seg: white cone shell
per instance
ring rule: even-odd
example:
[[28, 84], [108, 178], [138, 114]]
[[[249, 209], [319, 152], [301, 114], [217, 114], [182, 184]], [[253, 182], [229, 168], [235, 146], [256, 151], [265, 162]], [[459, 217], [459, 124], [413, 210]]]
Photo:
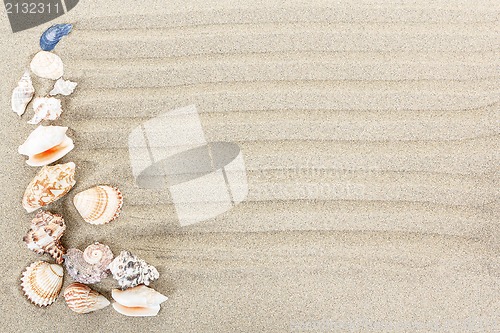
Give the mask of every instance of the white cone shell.
[[144, 285], [140, 285], [135, 287], [124, 290], [114, 289], [112, 291], [112, 296], [115, 301], [124, 306], [131, 307], [149, 307], [159, 305], [168, 299], [167, 297], [153, 289], [148, 287]]
[[118, 303], [113, 303], [112, 305], [115, 310], [119, 313], [126, 316], [135, 317], [141, 317], [156, 316], [160, 310], [160, 305], [153, 306], [149, 307], [127, 307], [122, 305]]
[[25, 295], [33, 303], [40, 306], [46, 306], [52, 304], [57, 298], [63, 285], [63, 270], [62, 266], [41, 261], [37, 261], [29, 266], [23, 273], [22, 281], [21, 285]]
[[55, 54], [51, 52], [44, 51], [40, 51], [35, 55], [30, 64], [31, 71], [36, 75], [42, 78], [56, 80], [63, 76], [64, 70], [62, 61], [60, 57]]
[[73, 201], [76, 208], [85, 221], [91, 224], [99, 225], [108, 223], [118, 217], [123, 203], [123, 198], [121, 193], [118, 189], [105, 185], [101, 185], [89, 189], [79, 193], [74, 197]]

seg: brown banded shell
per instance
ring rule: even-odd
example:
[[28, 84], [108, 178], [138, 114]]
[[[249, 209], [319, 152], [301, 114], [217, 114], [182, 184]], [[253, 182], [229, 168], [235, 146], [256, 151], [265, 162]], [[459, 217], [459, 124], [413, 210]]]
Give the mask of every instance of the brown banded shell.
[[109, 275], [107, 266], [113, 261], [113, 254], [109, 247], [105, 245], [97, 242], [91, 245], [90, 245], [82, 252], [81, 250], [73, 248], [67, 250], [67, 253], [63, 256], [65, 260], [65, 264], [68, 274], [75, 280], [82, 283], [89, 284], [98, 283]]
[[42, 261], [37, 261], [30, 265], [23, 273], [21, 286], [24, 293], [31, 302], [39, 306], [46, 306], [52, 304], [56, 299], [62, 287], [63, 281], [63, 267], [56, 264], [52, 264]]
[[31, 227], [27, 234], [23, 239], [29, 249], [39, 254], [43, 254], [46, 253], [50, 255], [55, 259], [56, 263], [61, 264], [63, 261], [63, 255], [66, 251], [60, 242], [60, 240], [66, 228], [63, 217], [59, 214], [52, 214], [51, 212], [40, 210], [31, 222]]
[[118, 217], [123, 203], [123, 198], [121, 192], [116, 188], [104, 185], [99, 185], [79, 193], [74, 197], [73, 201], [76, 208], [85, 221], [91, 224], [99, 225], [108, 223]]
[[75, 282], [69, 285], [64, 291], [64, 296], [67, 306], [73, 311], [77, 313], [83, 314], [102, 309], [111, 303], [103, 296], [89, 287], [81, 283]]
[[148, 264], [143, 260], [138, 258], [128, 251], [122, 251], [119, 256], [115, 258], [109, 267], [114, 279], [116, 279], [122, 289], [132, 288], [141, 284], [148, 285], [153, 281], [159, 279], [159, 274], [157, 270], [154, 266]]
[[23, 206], [29, 214], [39, 208], [47, 205], [59, 199], [69, 192], [76, 182], [74, 178], [75, 172], [75, 164], [72, 162], [64, 164], [59, 164], [52, 166], [44, 166], [30, 183], [25, 191], [22, 202]]

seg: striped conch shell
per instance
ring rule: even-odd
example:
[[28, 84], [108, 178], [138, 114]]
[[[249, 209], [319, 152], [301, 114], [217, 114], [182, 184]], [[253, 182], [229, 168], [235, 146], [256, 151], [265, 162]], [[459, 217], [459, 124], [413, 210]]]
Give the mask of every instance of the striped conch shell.
[[112, 289], [112, 297], [117, 302], [113, 304], [113, 306], [117, 312], [127, 316], [154, 316], [159, 312], [161, 303], [165, 302], [168, 298], [155, 290], [144, 285], [140, 285], [135, 287], [124, 290], [116, 289]]
[[35, 55], [30, 64], [31, 71], [36, 75], [42, 78], [56, 80], [63, 76], [64, 70], [63, 62], [60, 57], [55, 54], [51, 52], [44, 51], [40, 51]]
[[66, 228], [63, 217], [59, 214], [52, 214], [51, 212], [40, 210], [32, 221], [31, 223], [31, 227], [27, 234], [23, 239], [28, 246], [29, 249], [39, 254], [49, 253], [55, 260], [60, 265], [63, 261], [63, 254], [65, 253], [65, 249], [60, 242], [60, 240]]
[[73, 248], [67, 250], [67, 252], [64, 256], [66, 268], [69, 275], [75, 280], [82, 283], [89, 284], [97, 283], [108, 276], [108, 265], [113, 261], [113, 254], [110, 248], [106, 245], [97, 242], [91, 245], [90, 245], [82, 252], [81, 250]]
[[99, 225], [108, 223], [118, 217], [123, 203], [123, 198], [121, 193], [117, 188], [101, 185], [89, 189], [79, 193], [74, 197], [73, 201], [76, 208], [85, 221], [91, 224]]
[[44, 126], [40, 125], [31, 133], [23, 144], [19, 146], [18, 151], [20, 154], [28, 156], [30, 158], [25, 162], [31, 166], [41, 166], [49, 164], [58, 160], [71, 151], [74, 147], [73, 140], [65, 134], [69, 127], [53, 126]]
[[44, 166], [30, 183], [25, 191], [22, 202], [23, 206], [29, 214], [39, 208], [47, 205], [59, 199], [69, 192], [76, 182], [74, 178], [75, 170], [75, 164], [72, 162], [64, 164], [60, 164], [52, 166]]
[[11, 100], [11, 105], [13, 112], [17, 113], [19, 116], [23, 115], [29, 102], [30, 102], [33, 97], [35, 90], [33, 86], [31, 78], [28, 71], [26, 71], [18, 83], [17, 87], [13, 90]]
[[102, 309], [109, 305], [110, 303], [106, 298], [97, 292], [93, 290], [89, 287], [81, 283], [75, 282], [68, 285], [65, 289], [63, 294], [67, 305], [71, 310], [77, 313], [83, 314]]
[[62, 266], [56, 264], [52, 264], [42, 261], [37, 261], [29, 266], [23, 273], [21, 286], [24, 293], [29, 300], [35, 304], [41, 306], [46, 306], [52, 304], [56, 299], [62, 287], [63, 281], [63, 270]]

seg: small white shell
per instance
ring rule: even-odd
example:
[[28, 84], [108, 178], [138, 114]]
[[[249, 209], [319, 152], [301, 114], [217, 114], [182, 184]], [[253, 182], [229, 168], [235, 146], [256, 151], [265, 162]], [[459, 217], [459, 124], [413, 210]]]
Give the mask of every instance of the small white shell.
[[23, 273], [21, 286], [27, 298], [36, 305], [45, 306], [52, 304], [56, 299], [62, 287], [63, 281], [63, 270], [62, 266], [41, 261], [37, 261], [30, 265]]
[[61, 102], [59, 99], [52, 97], [48, 98], [42, 97], [37, 97], [33, 102], [33, 106], [34, 114], [33, 118], [27, 124], [37, 124], [44, 120], [55, 120], [59, 118], [62, 112]]
[[20, 116], [24, 114], [26, 107], [33, 97], [35, 90], [33, 86], [31, 78], [28, 71], [26, 71], [18, 83], [17, 87], [13, 90], [11, 100], [11, 104], [12, 110]]
[[168, 298], [155, 290], [144, 285], [140, 285], [133, 288], [125, 289], [127, 290], [113, 289], [112, 292], [112, 296], [115, 301], [124, 306], [129, 307], [149, 307], [159, 305], [167, 300]]
[[70, 95], [73, 92], [77, 85], [77, 83], [69, 80], [65, 80], [61, 78], [56, 81], [56, 82], [53, 89], [48, 93], [52, 96], [54, 96], [60, 94], [66, 96]]
[[51, 52], [43, 51], [39, 51], [34, 57], [31, 62], [30, 67], [33, 73], [39, 77], [49, 79], [56, 80], [63, 76], [64, 70], [63, 63], [60, 57], [55, 54]]
[[103, 296], [89, 287], [81, 283], [74, 282], [65, 289], [63, 294], [67, 305], [71, 310], [77, 313], [83, 314], [102, 309], [111, 303]]
[[73, 200], [75, 207], [86, 222], [96, 225], [100, 225], [108, 223], [118, 217], [123, 203], [123, 198], [121, 192], [116, 188], [104, 185], [100, 185], [81, 192], [76, 195]]
[[115, 310], [119, 313], [126, 316], [135, 317], [141, 317], [156, 316], [160, 310], [160, 305], [157, 305], [149, 307], [127, 307], [122, 305], [118, 303], [113, 303], [112, 305]]
[[53, 126], [44, 126], [40, 125], [31, 133], [23, 144], [18, 148], [18, 152], [29, 157], [26, 163], [31, 166], [41, 166], [49, 164], [56, 161], [64, 156], [71, 151], [74, 147], [73, 141], [66, 135], [67, 127]]

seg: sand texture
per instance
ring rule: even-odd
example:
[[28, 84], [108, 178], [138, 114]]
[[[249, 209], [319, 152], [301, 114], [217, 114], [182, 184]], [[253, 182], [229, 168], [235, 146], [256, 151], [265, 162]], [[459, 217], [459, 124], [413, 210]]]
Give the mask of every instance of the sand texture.
[[[1, 238], [2, 268], [0, 332], [273, 332], [300, 331], [369, 332], [500, 332], [499, 126], [500, 73], [499, 2], [455, 1], [305, 1], [301, 2], [247, 1], [150, 1], [83, 1], [69, 13], [53, 22], [74, 22], [74, 31], [55, 48], [65, 64], [65, 78], [79, 83], [74, 94], [63, 99], [64, 114], [52, 124], [66, 126], [77, 147], [60, 161], [77, 163], [77, 185], [68, 195], [48, 208], [64, 215], [68, 227], [62, 244], [82, 249], [95, 240], [108, 244], [116, 254], [126, 248], [157, 267], [162, 277], [152, 286], [169, 297], [156, 318], [126, 318], [109, 308], [85, 316], [70, 312], [61, 296], [52, 306], [41, 309], [29, 303], [21, 293], [19, 280], [25, 267], [41, 257], [28, 250], [22, 240], [33, 214], [25, 214], [20, 202], [25, 188], [38, 169], [27, 166], [16, 150], [35, 126], [25, 123], [32, 117], [31, 103], [22, 119], [10, 111], [10, 94], [38, 47], [39, 34], [51, 24], [12, 34], [5, 13], [0, 17], [1, 92]], [[249, 197], [235, 208], [210, 220], [181, 228], [169, 192], [138, 188], [132, 176], [128, 148], [128, 134], [140, 124], [167, 111], [196, 103], [207, 140], [238, 143], [246, 165]], [[126, 200], [120, 218], [102, 227], [85, 224], [71, 202], [75, 194], [96, 184], [113, 184], [121, 189]], [[94, 288], [109, 298], [115, 281], [108, 279]], [[47, 81], [32, 77], [40, 96], [52, 89]], [[66, 275], [64, 286], [72, 281]]]

